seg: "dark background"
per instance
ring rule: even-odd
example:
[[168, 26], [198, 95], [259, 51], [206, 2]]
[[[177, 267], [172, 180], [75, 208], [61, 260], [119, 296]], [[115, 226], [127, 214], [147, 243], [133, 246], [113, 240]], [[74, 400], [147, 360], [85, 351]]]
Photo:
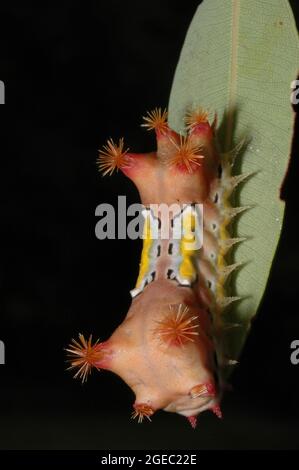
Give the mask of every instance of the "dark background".
[[[140, 241], [98, 241], [94, 234], [96, 206], [102, 202], [117, 203], [117, 195], [127, 195], [128, 203], [138, 202], [138, 193], [129, 180], [121, 175], [101, 179], [96, 167], [97, 150], [109, 136], [125, 136], [127, 145], [136, 151], [149, 151], [155, 146], [154, 137], [140, 128], [141, 115], [156, 106], [167, 106], [172, 79], [187, 28], [199, 1], [136, 1], [124, 2], [110, 1], [84, 1], [38, 2], [0, 3], [0, 79], [6, 83], [6, 105], [1, 107], [1, 225], [0, 300], [1, 306], [0, 339], [6, 343], [6, 366], [0, 366], [0, 447], [5, 449], [138, 449], [299, 448], [299, 367], [290, 363], [290, 342], [299, 338], [298, 284], [298, 148], [295, 144], [288, 174], [283, 187], [283, 196], [287, 203], [284, 229], [263, 304], [255, 321], [239, 365], [231, 379], [235, 390], [226, 394], [223, 401], [224, 420], [220, 421], [211, 413], [202, 414], [195, 432], [182, 417], [159, 411], [151, 424], [138, 425], [129, 418], [134, 397], [127, 386], [117, 377], [107, 372], [95, 373], [83, 387], [65, 371], [63, 347], [80, 331], [105, 340], [122, 320], [130, 304], [129, 290], [133, 287], [138, 268]], [[293, 0], [292, 5], [298, 18], [298, 4]]]

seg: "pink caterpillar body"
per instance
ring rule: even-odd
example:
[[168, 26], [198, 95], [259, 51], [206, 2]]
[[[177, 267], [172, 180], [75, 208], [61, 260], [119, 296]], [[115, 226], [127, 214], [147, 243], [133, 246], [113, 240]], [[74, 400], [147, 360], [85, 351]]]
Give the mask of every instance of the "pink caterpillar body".
[[[157, 151], [147, 154], [134, 154], [124, 149], [123, 140], [117, 145], [110, 139], [99, 156], [99, 168], [105, 175], [119, 169], [134, 182], [139, 191], [144, 210], [144, 241], [139, 274], [135, 288], [131, 292], [132, 304], [124, 321], [105, 342], [92, 344], [91, 336], [87, 342], [82, 335], [68, 347], [71, 368], [78, 368], [75, 376], [85, 381], [92, 367], [109, 370], [119, 375], [131, 388], [136, 396], [133, 414], [141, 422], [145, 416], [148, 420], [159, 409], [178, 413], [188, 418], [192, 426], [196, 426], [197, 415], [208, 408], [221, 418], [220, 401], [223, 387], [222, 374], [223, 367], [235, 363], [224, 356], [222, 342], [224, 329], [230, 327], [223, 319], [226, 307], [239, 298], [226, 296], [224, 285], [229, 274], [236, 268], [238, 264], [226, 265], [225, 255], [232, 246], [244, 239], [230, 237], [228, 227], [231, 221], [244, 207], [231, 208], [229, 198], [236, 185], [244, 179], [245, 175], [231, 176], [233, 154], [220, 155], [215, 142], [216, 119], [210, 125], [207, 113], [200, 109], [192, 111], [186, 117], [188, 135], [184, 137], [171, 130], [167, 123], [167, 113], [157, 109], [146, 115], [144, 126], [156, 131]], [[171, 212], [155, 211], [152, 204], [174, 208]], [[203, 246], [198, 245], [200, 236], [199, 229], [203, 213]], [[162, 237], [160, 231], [165, 224], [169, 226], [169, 237]], [[178, 239], [175, 235], [176, 227], [182, 227], [182, 236]], [[202, 213], [197, 208], [199, 203], [203, 209]], [[155, 229], [159, 236], [152, 237]]]

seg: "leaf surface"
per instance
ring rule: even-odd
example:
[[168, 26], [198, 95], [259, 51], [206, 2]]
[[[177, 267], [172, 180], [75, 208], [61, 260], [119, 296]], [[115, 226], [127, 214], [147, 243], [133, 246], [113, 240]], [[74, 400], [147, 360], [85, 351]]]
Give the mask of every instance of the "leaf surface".
[[232, 295], [242, 296], [243, 300], [235, 303], [228, 315], [228, 319], [242, 323], [242, 329], [232, 329], [228, 347], [230, 355], [239, 356], [250, 325], [250, 321], [256, 313], [264, 292], [282, 227], [284, 206], [279, 194], [288, 163], [292, 137], [294, 115], [290, 99], [292, 81], [296, 79], [299, 55], [298, 36], [291, 8], [286, 0], [205, 0], [198, 8], [188, 31], [176, 71], [170, 96], [169, 111], [169, 120], [171, 127], [180, 132], [184, 132], [184, 115], [188, 107], [198, 105], [218, 113], [220, 148], [225, 151], [231, 149], [245, 138], [248, 143], [241, 157], [236, 163], [235, 174], [255, 172], [236, 193], [236, 205], [252, 205], [251, 209], [242, 214], [234, 228], [233, 236], [248, 237], [246, 241], [238, 245], [234, 253], [234, 262], [243, 262], [245, 266], [235, 275]]

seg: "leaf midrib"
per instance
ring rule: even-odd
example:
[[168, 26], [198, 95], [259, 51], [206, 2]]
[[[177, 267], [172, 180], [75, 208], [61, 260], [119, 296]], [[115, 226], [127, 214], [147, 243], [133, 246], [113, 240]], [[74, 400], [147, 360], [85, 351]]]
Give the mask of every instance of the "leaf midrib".
[[231, 37], [231, 54], [230, 71], [230, 75], [228, 97], [228, 104], [227, 109], [228, 109], [226, 130], [225, 147], [226, 151], [230, 150], [232, 144], [232, 140], [234, 121], [234, 113], [236, 104], [237, 88], [237, 67], [238, 45], [239, 30], [240, 8], [240, 0], [232, 0], [232, 14]]

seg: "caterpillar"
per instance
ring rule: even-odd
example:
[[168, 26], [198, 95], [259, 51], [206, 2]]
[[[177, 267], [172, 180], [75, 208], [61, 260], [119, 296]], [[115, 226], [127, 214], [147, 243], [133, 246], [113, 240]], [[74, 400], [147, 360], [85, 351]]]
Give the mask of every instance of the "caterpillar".
[[[67, 348], [70, 369], [75, 371], [74, 377], [86, 381], [92, 368], [109, 370], [120, 376], [135, 393], [136, 398], [131, 416], [141, 422], [146, 418], [150, 421], [153, 414], [159, 409], [184, 415], [195, 429], [199, 413], [210, 409], [217, 417], [222, 418], [220, 404], [225, 386], [223, 370], [237, 361], [225, 356], [223, 338], [225, 330], [236, 326], [225, 321], [225, 311], [240, 297], [227, 295], [225, 285], [229, 276], [240, 264], [226, 264], [226, 256], [231, 248], [245, 239], [230, 236], [230, 226], [233, 218], [249, 207], [232, 207], [230, 200], [233, 190], [249, 175], [232, 175], [234, 160], [239, 149], [223, 154], [219, 150], [217, 142], [217, 117], [210, 119], [209, 113], [201, 108], [191, 109], [186, 114], [186, 136], [177, 133], [167, 124], [167, 111], [157, 108], [145, 115], [143, 126], [156, 134], [157, 151], [146, 154], [134, 154], [125, 149], [123, 138], [117, 144], [110, 138], [100, 152], [98, 160], [99, 170], [106, 176], [120, 169], [137, 186], [144, 209], [143, 247], [138, 278], [135, 287], [131, 290], [132, 302], [126, 318], [107, 341], [93, 343], [92, 336], [87, 339], [81, 334]], [[169, 226], [168, 236], [162, 236], [162, 226]], [[157, 209], [162, 205], [173, 210], [164, 212]]]

